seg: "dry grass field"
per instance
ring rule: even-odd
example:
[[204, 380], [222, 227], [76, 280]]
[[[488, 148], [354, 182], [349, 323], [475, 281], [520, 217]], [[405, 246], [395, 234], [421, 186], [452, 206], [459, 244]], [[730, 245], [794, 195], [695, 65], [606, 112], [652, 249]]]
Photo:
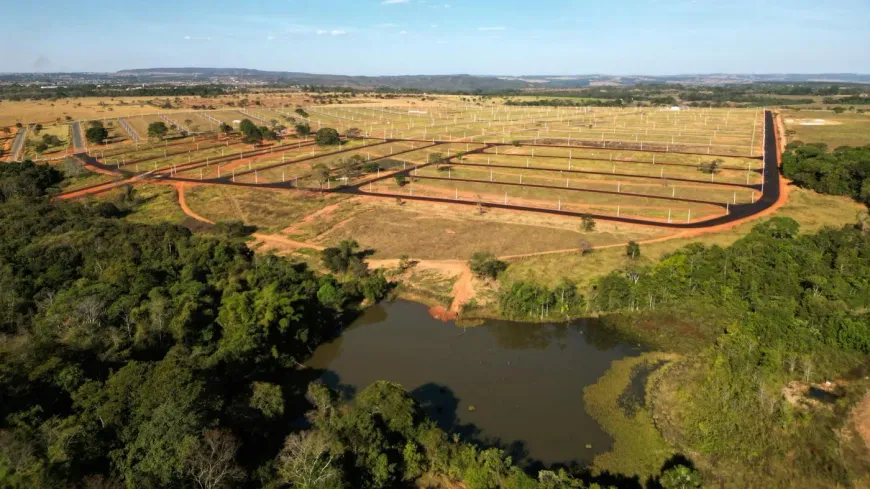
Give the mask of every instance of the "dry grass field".
[[832, 111], [787, 110], [782, 113], [783, 120], [787, 131], [794, 131], [795, 135], [788, 139], [793, 140], [798, 140], [808, 143], [825, 142], [831, 150], [841, 146], [861, 146], [870, 144], [870, 114], [845, 113], [837, 114]]

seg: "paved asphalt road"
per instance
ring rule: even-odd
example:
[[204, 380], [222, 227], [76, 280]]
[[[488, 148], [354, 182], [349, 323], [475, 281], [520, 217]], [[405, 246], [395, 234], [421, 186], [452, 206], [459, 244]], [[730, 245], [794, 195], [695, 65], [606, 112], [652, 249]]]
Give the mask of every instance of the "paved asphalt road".
[[72, 139], [74, 151], [76, 154], [81, 153], [85, 151], [85, 148], [82, 136], [80, 122], [73, 122], [72, 127]]
[[10, 154], [8, 160], [11, 161], [20, 161], [21, 154], [28, 129], [26, 125], [16, 134], [16, 138], [13, 143]]

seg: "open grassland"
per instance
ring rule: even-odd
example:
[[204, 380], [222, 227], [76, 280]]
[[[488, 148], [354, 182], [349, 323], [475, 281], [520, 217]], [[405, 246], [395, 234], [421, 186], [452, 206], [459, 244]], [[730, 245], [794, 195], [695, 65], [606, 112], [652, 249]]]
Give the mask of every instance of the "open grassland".
[[151, 113], [157, 112], [157, 108], [146, 103], [146, 99], [141, 97], [128, 97], [113, 99], [106, 97], [93, 97], [89, 98], [66, 99], [55, 101], [44, 100], [36, 101], [3, 101], [0, 113], [0, 126], [11, 126], [18, 122], [25, 124], [63, 122], [69, 120], [91, 120], [116, 117]]
[[[68, 192], [81, 189], [92, 186], [109, 182], [118, 178], [112, 175], [83, 171], [66, 177], [62, 183], [61, 191]], [[58, 167], [63, 168], [63, 163]]]
[[[553, 286], [563, 278], [570, 277], [586, 282], [615, 270], [629, 266], [632, 262], [626, 255], [624, 247], [615, 247], [609, 249], [597, 250], [587, 254], [573, 253], [545, 255], [512, 260], [504, 278], [509, 282], [513, 280], [528, 280]], [[809, 233], [826, 226], [839, 227], [852, 224], [863, 207], [848, 198], [822, 195], [808, 190], [791, 188], [789, 202], [773, 216], [790, 217], [800, 223], [802, 232]], [[749, 232], [753, 226], [769, 218], [760, 219], [736, 226], [732, 229], [641, 245], [642, 261], [653, 261], [688, 244], [699, 243], [709, 246], [728, 246]]]
[[[181, 209], [178, 203], [176, 190], [172, 186], [164, 185], [145, 184], [135, 186], [135, 197], [139, 202], [135, 209], [127, 218], [131, 221], [148, 224], [158, 224], [165, 222], [176, 224], [182, 224], [189, 219]], [[125, 190], [121, 188], [105, 194], [105, 199], [110, 200], [117, 198]]]
[[307, 215], [322, 207], [339, 202], [344, 198], [337, 196], [322, 197], [316, 194], [300, 192], [274, 191], [216, 186], [200, 186], [186, 189], [185, 195], [187, 203], [194, 212], [214, 222], [227, 221], [240, 221], [257, 227], [259, 232], [270, 233], [277, 233], [289, 227]]
[[861, 146], [870, 144], [870, 114], [861, 114], [849, 113], [837, 114], [832, 111], [802, 111], [786, 110], [781, 113], [787, 131], [794, 131], [794, 135], [788, 138], [789, 141], [798, 140], [807, 143], [826, 143], [831, 150], [841, 146]]
[[418, 259], [467, 259], [476, 251], [489, 251], [501, 256], [577, 248], [583, 240], [598, 246], [625, 242], [632, 239], [646, 239], [664, 235], [670, 231], [636, 226], [623, 226], [620, 232], [605, 225], [600, 233], [582, 233], [575, 219], [509, 211], [492, 210], [479, 214], [475, 208], [407, 201], [400, 205], [389, 199], [357, 198], [328, 213], [298, 227], [291, 238], [311, 240], [322, 245], [333, 245], [345, 239], [355, 239], [364, 246], [374, 250], [376, 258], [397, 258], [405, 254]]

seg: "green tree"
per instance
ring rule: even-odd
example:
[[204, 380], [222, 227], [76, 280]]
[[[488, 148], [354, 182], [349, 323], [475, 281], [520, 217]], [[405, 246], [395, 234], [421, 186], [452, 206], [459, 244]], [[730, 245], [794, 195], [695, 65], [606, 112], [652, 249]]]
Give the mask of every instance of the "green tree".
[[295, 130], [296, 134], [300, 137], [305, 137], [311, 134], [311, 129], [309, 123], [300, 123], [295, 125]]
[[383, 273], [375, 273], [361, 279], [361, 284], [364, 297], [371, 303], [376, 303], [385, 297], [389, 291], [390, 288], [389, 283], [383, 275]]
[[594, 219], [589, 215], [583, 215], [581, 219], [581, 229], [585, 232], [593, 232], [596, 227], [596, 223]]
[[165, 123], [161, 121], [150, 123], [147, 129], [147, 134], [149, 138], [163, 139], [167, 135], [169, 130]]
[[239, 128], [243, 136], [243, 141], [246, 143], [260, 143], [263, 139], [263, 135], [261, 129], [256, 126], [250, 119], [245, 119], [241, 121]]
[[329, 181], [331, 175], [331, 171], [329, 167], [322, 163], [318, 163], [311, 168], [315, 177], [321, 188]]
[[632, 240], [627, 243], [626, 248], [626, 256], [634, 260], [640, 257], [641, 255], [640, 245], [636, 242]]
[[317, 145], [324, 146], [336, 145], [340, 144], [340, 137], [338, 131], [332, 128], [322, 128], [316, 132], [315, 137], [315, 141]]
[[343, 273], [347, 272], [354, 259], [358, 261], [362, 259], [362, 253], [359, 245], [356, 241], [352, 240], [344, 240], [339, 243], [337, 247], [332, 247], [324, 249], [321, 253], [321, 262], [328, 270], [334, 273]]
[[468, 263], [471, 270], [477, 277], [484, 279], [496, 279], [500, 273], [507, 269], [507, 263], [497, 259], [494, 254], [487, 252], [475, 252], [472, 256]]
[[440, 152], [435, 152], [437, 153], [431, 153], [429, 154], [427, 159], [428, 163], [432, 164], [436, 164], [440, 163], [445, 160], [444, 154]]
[[284, 398], [282, 392], [281, 386], [266, 382], [254, 382], [252, 385], [252, 393], [249, 405], [254, 408], [260, 410], [267, 418], [276, 418], [284, 414]]
[[369, 161], [363, 164], [363, 171], [367, 173], [375, 173], [379, 171], [380, 169], [380, 164], [377, 162], [371, 161]]
[[659, 480], [660, 485], [664, 489], [696, 489], [702, 487], [702, 480], [699, 472], [683, 465], [678, 465], [663, 472]]
[[699, 166], [699, 170], [705, 173], [710, 174], [718, 174], [721, 170], [725, 160], [719, 159], [715, 159], [710, 161], [701, 163]]
[[108, 130], [101, 126], [97, 127], [91, 127], [86, 130], [85, 136], [88, 142], [92, 144], [101, 144], [109, 135]]
[[49, 146], [59, 146], [63, 143], [57, 136], [48, 134], [44, 134], [42, 138], [42, 142]]

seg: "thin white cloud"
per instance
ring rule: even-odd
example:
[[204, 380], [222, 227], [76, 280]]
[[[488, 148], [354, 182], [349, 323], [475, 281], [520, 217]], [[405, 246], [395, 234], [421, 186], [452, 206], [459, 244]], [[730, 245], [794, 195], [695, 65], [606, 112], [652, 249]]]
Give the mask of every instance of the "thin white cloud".
[[398, 33], [401, 35], [407, 35], [408, 33], [407, 31], [403, 30]]
[[373, 26], [376, 28], [389, 28], [398, 27], [398, 25], [393, 23], [383, 23]]
[[409, 3], [409, 0], [383, 0], [380, 5], [389, 5], [400, 4]]
[[347, 34], [347, 31], [343, 30], [336, 29], [332, 30], [318, 30], [316, 33], [321, 36], [327, 35], [336, 36], [342, 36]]
[[193, 41], [209, 41], [213, 38], [209, 37], [194, 36], [186, 35], [188, 36], [184, 36], [184, 40]]
[[502, 31], [507, 30], [507, 28], [503, 26], [492, 26], [490, 27], [478, 27], [479, 32], [480, 31]]

